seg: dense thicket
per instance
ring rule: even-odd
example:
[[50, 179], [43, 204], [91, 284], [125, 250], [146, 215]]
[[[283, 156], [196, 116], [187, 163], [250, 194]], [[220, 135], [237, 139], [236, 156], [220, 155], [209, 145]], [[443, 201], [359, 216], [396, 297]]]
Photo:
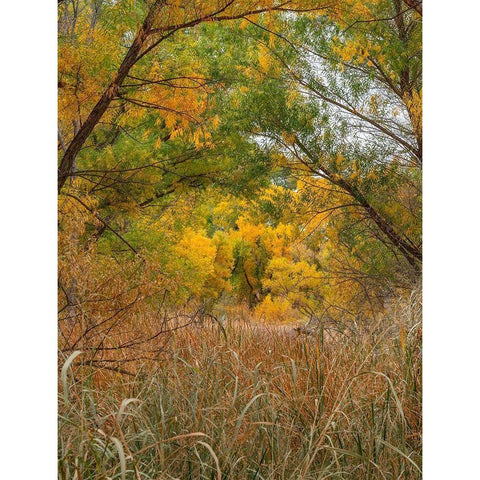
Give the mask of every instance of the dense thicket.
[[391, 297], [408, 294], [418, 283], [421, 273], [421, 178], [422, 154], [421, 3], [397, 0], [341, 1], [199, 1], [65, 0], [59, 3], [59, 106], [58, 129], [59, 173], [59, 277], [60, 347], [65, 353], [82, 347], [99, 366], [111, 367], [112, 355], [126, 363], [132, 358], [148, 357], [163, 348], [163, 333], [191, 320], [210, 315], [238, 315], [240, 311], [257, 320], [295, 322], [316, 318], [337, 322], [368, 322], [382, 315]]

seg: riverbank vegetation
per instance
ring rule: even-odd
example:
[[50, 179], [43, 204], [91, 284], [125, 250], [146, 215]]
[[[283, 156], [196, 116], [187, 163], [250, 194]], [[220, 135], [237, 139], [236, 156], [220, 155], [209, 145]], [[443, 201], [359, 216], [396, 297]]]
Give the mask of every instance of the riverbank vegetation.
[[60, 395], [60, 477], [75, 478], [419, 478], [421, 437], [420, 379], [422, 232], [422, 1], [390, 0], [219, 1], [62, 0], [58, 1], [58, 231], [59, 251], [58, 276]]

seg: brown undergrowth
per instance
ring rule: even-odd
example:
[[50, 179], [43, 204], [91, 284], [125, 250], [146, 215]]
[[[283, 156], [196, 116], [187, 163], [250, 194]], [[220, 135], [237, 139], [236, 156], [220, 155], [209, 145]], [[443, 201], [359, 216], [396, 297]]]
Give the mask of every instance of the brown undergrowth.
[[338, 330], [333, 334], [297, 335], [291, 328], [255, 325], [225, 320], [223, 324], [215, 322], [203, 327], [191, 326], [171, 332], [156, 362], [132, 364], [135, 376], [121, 375], [81, 364], [82, 353], [67, 360], [60, 374], [59, 479], [107, 479], [111, 478], [152, 479], [402, 479], [421, 478], [421, 307], [417, 297], [401, 304], [374, 326]]

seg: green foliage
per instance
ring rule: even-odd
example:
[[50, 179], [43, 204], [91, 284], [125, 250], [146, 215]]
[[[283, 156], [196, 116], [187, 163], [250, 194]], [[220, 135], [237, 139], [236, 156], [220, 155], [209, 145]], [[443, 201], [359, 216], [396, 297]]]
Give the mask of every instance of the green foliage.
[[[149, 40], [133, 65], [75, 159], [74, 170], [60, 194], [59, 243], [60, 308], [71, 312], [72, 297], [78, 299], [77, 314], [100, 319], [113, 310], [99, 293], [107, 281], [112, 290], [124, 288], [130, 275], [139, 297], [168, 309], [197, 310], [202, 303], [221, 312], [229, 305], [245, 304], [261, 318], [290, 321], [325, 315], [341, 321], [382, 316], [386, 297], [407, 294], [418, 282], [421, 272], [422, 227], [421, 172], [421, 16], [413, 9], [402, 9], [399, 0], [350, 1], [324, 8], [320, 2], [292, 4], [292, 9], [309, 9], [309, 13], [281, 12], [281, 4], [256, 3], [262, 14], [241, 14], [255, 8], [248, 2], [235, 2], [219, 14], [204, 2], [169, 4], [154, 19]], [[70, 145], [121, 64], [153, 2], [111, 2], [63, 1], [59, 8], [59, 156]], [[123, 269], [116, 285], [109, 274], [113, 264]]]
[[[422, 135], [421, 14], [399, 0], [213, 1], [66, 0], [59, 3], [59, 113], [58, 117], [59, 189], [59, 348], [62, 359], [59, 436], [59, 478], [244, 479], [418, 479], [421, 473], [420, 362], [421, 333], [417, 297], [410, 295], [420, 280], [422, 255]], [[417, 305], [399, 303], [394, 309], [406, 311], [393, 319], [391, 298], [411, 298]], [[309, 321], [318, 323], [319, 335], [303, 338], [311, 330], [291, 327]], [[118, 380], [117, 374], [133, 377], [129, 382]]]

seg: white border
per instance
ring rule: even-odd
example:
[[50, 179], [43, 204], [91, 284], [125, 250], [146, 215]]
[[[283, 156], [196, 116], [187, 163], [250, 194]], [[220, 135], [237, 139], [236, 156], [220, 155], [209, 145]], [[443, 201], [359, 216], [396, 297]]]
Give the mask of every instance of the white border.
[[31, 1], [3, 2], [2, 7], [0, 94], [2, 132], [0, 177], [1, 213], [1, 250], [3, 258], [1, 272], [1, 376], [0, 410], [2, 417], [2, 478], [57, 478], [56, 430], [57, 392], [56, 238], [56, 77], [56, 5], [54, 0], [42, 1]]
[[479, 227], [480, 157], [478, 147], [479, 131], [477, 118], [480, 110], [479, 95], [478, 55], [480, 6], [475, 2], [453, 2], [442, 0], [426, 1], [424, 12], [424, 129], [425, 133], [424, 202], [424, 460], [424, 480], [478, 478], [479, 422], [478, 370], [479, 362], [480, 284]]

